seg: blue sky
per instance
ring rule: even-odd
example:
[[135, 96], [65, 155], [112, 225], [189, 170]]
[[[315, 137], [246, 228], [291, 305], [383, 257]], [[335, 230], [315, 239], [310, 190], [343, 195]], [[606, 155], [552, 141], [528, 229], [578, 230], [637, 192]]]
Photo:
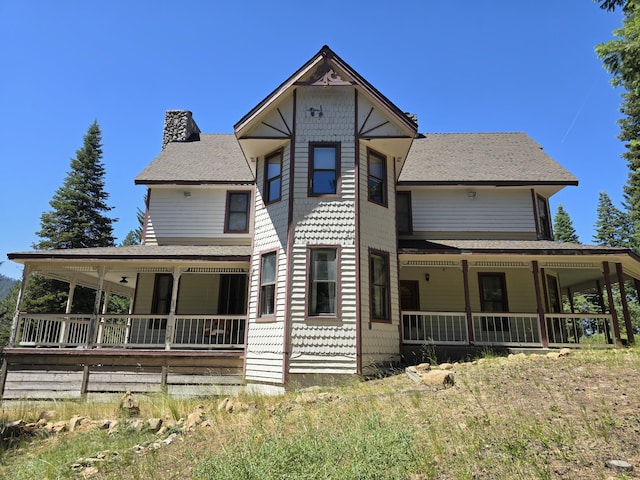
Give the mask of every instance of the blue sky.
[[454, 2], [438, 0], [283, 2], [214, 2], [201, 0], [138, 2], [128, 0], [92, 1], [0, 1], [0, 147], [0, 273], [19, 279], [22, 267], [6, 259], [6, 253], [30, 250], [40, 226], [40, 215], [51, 208], [48, 203], [62, 182], [90, 124], [96, 119], [102, 128], [106, 186], [119, 241], [137, 225], [136, 209], [142, 206], [144, 187], [134, 185], [133, 178], [159, 153], [165, 109], [190, 109], [203, 133], [232, 133], [232, 125], [326, 44], [400, 108], [418, 115], [421, 132], [483, 132], [524, 131], [543, 146], [544, 150], [580, 179], [580, 187], [568, 187], [551, 199], [552, 214], [560, 203], [568, 211], [583, 243], [591, 243], [599, 191], [606, 191], [618, 205], [627, 175], [622, 143], [617, 139], [620, 97], [593, 51], [596, 44], [611, 39], [613, 30], [621, 25], [621, 14], [602, 11], [591, 0], [465, 0]]

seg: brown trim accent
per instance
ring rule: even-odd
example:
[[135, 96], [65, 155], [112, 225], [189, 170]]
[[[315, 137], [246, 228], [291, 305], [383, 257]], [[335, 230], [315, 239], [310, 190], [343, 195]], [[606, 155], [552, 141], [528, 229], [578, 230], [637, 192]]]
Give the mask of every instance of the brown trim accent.
[[609, 262], [603, 262], [603, 270], [605, 283], [605, 287], [607, 292], [607, 297], [609, 306], [608, 310], [612, 318], [613, 330], [615, 342], [616, 346], [622, 346], [619, 325], [618, 317], [616, 312], [612, 288], [610, 271]]
[[[354, 180], [355, 230], [354, 236], [355, 250], [355, 259], [356, 263], [355, 267], [356, 285], [361, 285], [361, 272], [360, 225], [360, 139], [358, 133], [359, 99], [358, 90], [354, 89]], [[356, 311], [355, 309], [356, 321], [356, 374], [361, 375], [363, 371], [362, 364], [362, 327], [361, 323], [362, 315], [361, 297], [360, 288], [356, 287], [355, 291]], [[373, 111], [373, 106], [369, 114]], [[401, 337], [400, 339], [400, 348], [401, 346]]]
[[541, 234], [539, 229], [538, 212], [537, 206], [536, 195], [535, 191], [532, 187], [530, 190], [531, 195], [532, 207], [534, 221], [536, 236], [537, 240], [541, 238]]
[[[293, 135], [292, 134], [291, 128], [289, 126], [280, 108], [276, 108], [276, 109], [286, 128], [289, 136]], [[293, 119], [294, 123], [295, 121], [295, 116]]]
[[179, 185], [187, 185], [189, 186], [200, 185], [255, 185], [255, 180], [251, 179], [252, 180], [208, 180], [204, 179], [196, 180], [149, 180], [139, 179], [134, 181], [134, 185], [172, 185], [170, 186]]
[[541, 339], [542, 347], [547, 349], [549, 343], [548, 338], [548, 334], [546, 326], [545, 315], [541, 291], [540, 288], [540, 274], [538, 262], [534, 260], [531, 263], [535, 294], [536, 296], [537, 312], [539, 320]]
[[[337, 244], [327, 245], [329, 244], [315, 244], [306, 246], [306, 268], [305, 291], [305, 321], [312, 321], [319, 320], [323, 321], [327, 320], [332, 321], [342, 321], [341, 296], [341, 270], [342, 266], [341, 259], [341, 245]], [[310, 290], [312, 269], [311, 266], [311, 252], [314, 250], [324, 250], [322, 249], [336, 250], [336, 256], [335, 311], [333, 315], [313, 315], [310, 313], [311, 301], [311, 294]]]
[[623, 268], [621, 263], [616, 263], [616, 270], [621, 298], [621, 301], [623, 309], [623, 314], [627, 336], [628, 344], [634, 344], [634, 339], [633, 326], [631, 322], [631, 319], [626, 293]]
[[546, 216], [546, 229], [548, 229], [548, 236], [545, 231], [541, 232], [539, 227], [537, 227], [538, 238], [546, 240], [553, 240], [553, 235], [552, 222], [549, 205], [548, 198], [536, 193], [535, 203], [536, 207], [536, 211], [537, 215], [536, 218], [537, 225], [543, 222], [538, 205], [541, 201], [544, 205]]
[[[270, 205], [279, 202], [282, 198], [282, 171], [284, 156], [284, 152], [282, 148], [280, 148], [265, 156], [264, 155], [263, 180], [263, 190], [266, 196], [262, 198], [265, 205]], [[280, 158], [280, 174], [271, 178], [268, 177], [268, 170], [269, 160], [279, 156]], [[280, 178], [280, 186], [278, 190], [278, 197], [273, 200], [269, 200], [271, 192], [271, 185], [269, 181], [277, 178]]]
[[287, 132], [280, 129], [263, 121], [261, 123], [266, 126], [282, 134], [287, 136], [290, 135], [290, 132]]
[[[275, 248], [259, 252], [259, 269], [257, 286], [256, 321], [258, 323], [269, 323], [277, 321], [277, 306], [278, 284], [278, 280], [279, 252], [277, 248]], [[261, 282], [263, 270], [262, 265], [262, 260], [265, 255], [272, 254], [270, 253], [275, 253], [275, 272], [274, 295], [274, 309], [273, 314], [266, 316], [261, 316], [262, 287], [262, 283]]]
[[576, 313], [575, 311], [575, 307], [574, 302], [573, 293], [570, 287], [568, 287], [566, 288], [567, 292], [567, 296], [570, 306], [570, 313]]
[[[308, 182], [307, 197], [332, 197], [336, 198], [341, 196], [341, 168], [342, 164], [341, 159], [341, 142], [308, 142]], [[316, 170], [313, 168], [314, 162], [314, 147], [327, 148], [335, 148], [336, 157], [335, 160], [335, 180], [336, 184], [334, 193], [314, 193], [313, 176]]]
[[[367, 198], [369, 202], [383, 207], [388, 208], [389, 188], [389, 183], [388, 161], [387, 156], [373, 149], [368, 147], [366, 152], [367, 172]], [[382, 161], [382, 165], [384, 178], [375, 180], [381, 180], [382, 184], [382, 202], [379, 202], [372, 200], [369, 188], [369, 183], [372, 176], [370, 168], [371, 164], [370, 160], [372, 156], [377, 158]]]
[[469, 276], [469, 267], [468, 260], [464, 259], [466, 260], [462, 260], [463, 286], [464, 290], [465, 308], [466, 322], [467, 320], [468, 339], [470, 344], [474, 344], [473, 315], [472, 311], [470, 295]]
[[[371, 107], [362, 124], [358, 130], [357, 119], [357, 114], [356, 117], [356, 123], [354, 131], [354, 137], [356, 138], [360, 138], [362, 134], [362, 131], [366, 125], [370, 117], [374, 110], [374, 107]], [[357, 95], [357, 90], [355, 90], [356, 98], [355, 97], [356, 105], [355, 103], [356, 110], [356, 114], [357, 112], [357, 105], [358, 107], [357, 100], [358, 100]]]
[[[226, 195], [225, 213], [224, 226], [224, 233], [239, 234], [245, 233], [249, 233], [250, 229], [251, 207], [252, 191], [248, 190], [227, 190]], [[239, 194], [246, 194], [247, 198], [246, 219], [246, 228], [243, 230], [230, 230], [228, 227], [229, 216], [230, 198], [233, 195], [237, 195]]]
[[283, 327], [284, 331], [282, 365], [282, 383], [286, 384], [288, 379], [289, 371], [290, 348], [291, 338], [291, 296], [293, 280], [293, 261], [292, 254], [294, 238], [294, 201], [295, 148], [295, 144], [297, 123], [297, 89], [294, 88], [292, 96], [293, 107], [292, 118], [293, 116], [292, 133], [289, 142], [289, 181], [287, 230], [286, 251], [285, 250], [287, 269], [286, 267], [285, 288], [285, 309], [283, 319]]
[[212, 261], [245, 262], [250, 261], [251, 255], [191, 255], [189, 254], [168, 256], [147, 254], [141, 255], [120, 255], [92, 254], [88, 255], [68, 254], [63, 253], [52, 255], [44, 251], [24, 254], [6, 254], [10, 260], [17, 259], [32, 260], [36, 259], [57, 260], [75, 260], [83, 262], [89, 260], [148, 260], [179, 261], [183, 260]]
[[548, 292], [547, 275], [544, 268], [540, 268], [540, 276], [542, 283], [542, 287], [544, 300], [545, 312], [547, 312], [551, 313], [551, 311]]
[[[542, 186], [578, 186], [578, 181], [540, 181], [528, 180], [518, 181], [488, 180], [477, 181], [469, 180], [448, 180], [444, 181], [440, 180], [435, 181], [415, 180], [405, 180], [397, 182], [398, 186], [448, 186], [452, 185], [457, 186], [505, 186], [529, 186], [533, 185]], [[372, 139], [381, 138], [386, 138], [384, 137], [372, 137]]]
[[[390, 256], [389, 252], [369, 247], [368, 252], [369, 286], [369, 314], [370, 322], [381, 323], [392, 323], [391, 300], [391, 289], [390, 266]], [[386, 269], [385, 273], [386, 279], [386, 286], [387, 318], [374, 317], [373, 312], [373, 297], [372, 290], [373, 286], [372, 275], [372, 259], [373, 255], [385, 258], [386, 264]]]
[[142, 244], [145, 242], [147, 231], [149, 216], [150, 206], [151, 194], [151, 190], [148, 186], [145, 198], [145, 212], [143, 222], [140, 242]]
[[[388, 120], [386, 121], [374, 126], [363, 132], [362, 131], [362, 136], [365, 137], [365, 135], [381, 127], [390, 123]], [[380, 138], [378, 137], [372, 137], [375, 138]], [[396, 137], [391, 137], [394, 138]]]
[[[412, 193], [410, 190], [398, 191], [396, 189], [396, 229], [397, 235], [413, 235], [412, 209]], [[408, 231], [399, 231], [397, 224], [397, 219], [398, 215], [397, 210], [398, 201], [397, 200], [399, 196], [408, 197], [408, 201], [409, 229]], [[394, 169], [395, 167], [395, 161], [394, 163]]]

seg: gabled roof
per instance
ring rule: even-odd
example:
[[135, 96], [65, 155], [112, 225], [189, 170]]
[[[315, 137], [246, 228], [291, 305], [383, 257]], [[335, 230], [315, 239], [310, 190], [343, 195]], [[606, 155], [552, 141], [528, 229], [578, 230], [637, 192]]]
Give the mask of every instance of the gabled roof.
[[200, 134], [200, 140], [184, 142], [174, 142], [167, 144], [165, 148], [135, 179], [135, 184], [151, 185], [156, 184], [216, 184], [253, 183], [254, 177], [233, 134]]
[[415, 139], [399, 178], [399, 184], [452, 185], [468, 184], [485, 185], [577, 185], [579, 180], [543, 151], [541, 146], [524, 133], [450, 133], [448, 134], [424, 134]]
[[299, 69], [272, 92], [234, 125], [234, 129], [237, 133], [245, 127], [257, 115], [293, 86], [298, 83], [303, 84], [312, 84], [303, 80], [314, 70], [318, 72], [323, 70], [323, 63], [331, 62], [338, 69], [349, 77], [350, 83], [377, 100], [381, 105], [395, 115], [405, 127], [415, 132], [417, 128], [417, 124], [414, 118], [403, 112], [359, 74], [326, 45], [321, 48], [319, 52], [315, 55]]

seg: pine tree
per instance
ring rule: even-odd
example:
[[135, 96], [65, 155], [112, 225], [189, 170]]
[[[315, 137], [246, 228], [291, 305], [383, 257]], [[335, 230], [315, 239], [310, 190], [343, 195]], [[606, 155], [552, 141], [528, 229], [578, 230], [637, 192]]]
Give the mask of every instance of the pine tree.
[[630, 220], [626, 213], [616, 207], [606, 192], [600, 192], [597, 210], [597, 218], [595, 226], [596, 230], [593, 240], [598, 245], [613, 247], [629, 247], [631, 242], [632, 233]]
[[[640, 43], [638, 39], [640, 35], [640, 8], [635, 0], [609, 0], [602, 3], [601, 7], [611, 11], [617, 7], [623, 7], [624, 18], [622, 28], [614, 31], [615, 39], [597, 46], [596, 53], [603, 62], [605, 69], [613, 75], [611, 82], [614, 87], [621, 87], [623, 91], [620, 111], [623, 115], [619, 121], [620, 129], [619, 137], [625, 144], [625, 152], [621, 155], [627, 162], [629, 169], [628, 179], [624, 189], [624, 200], [629, 219], [633, 226], [632, 233], [640, 232], [640, 75]], [[631, 246], [640, 245], [639, 239], [635, 239], [630, 242]]]
[[[108, 194], [104, 189], [105, 170], [102, 159], [101, 131], [95, 120], [84, 137], [83, 147], [76, 151], [76, 158], [71, 159], [70, 169], [62, 185], [54, 194], [50, 204], [52, 210], [41, 215], [41, 229], [37, 234], [41, 240], [32, 246], [41, 250], [114, 246], [113, 225], [114, 220], [105, 214], [113, 208], [107, 205]], [[25, 299], [25, 307], [32, 312], [64, 312], [68, 295], [68, 287], [66, 283], [35, 275], [30, 279], [28, 294]], [[77, 286], [74, 297], [73, 312], [91, 312], [93, 308], [95, 291]]]
[[554, 238], [556, 241], [570, 243], [580, 243], [578, 235], [568, 214], [561, 205], [558, 205], [557, 211], [553, 220], [554, 234]]

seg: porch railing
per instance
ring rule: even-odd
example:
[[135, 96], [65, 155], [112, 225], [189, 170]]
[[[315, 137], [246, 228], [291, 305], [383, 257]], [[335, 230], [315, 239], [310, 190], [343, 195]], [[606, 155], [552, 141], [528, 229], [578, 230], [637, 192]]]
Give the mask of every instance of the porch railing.
[[[542, 347], [542, 338], [539, 318], [536, 313], [472, 313], [473, 344], [478, 345]], [[465, 312], [440, 312], [402, 311], [402, 340], [404, 344], [470, 345]], [[546, 314], [545, 319], [549, 346], [602, 346], [614, 344], [611, 326], [611, 314]]]
[[[172, 339], [167, 342], [168, 315], [140, 315], [126, 314], [120, 315], [108, 314], [98, 316], [98, 320], [95, 341], [95, 347], [146, 348], [205, 349], [228, 348], [240, 348], [244, 346], [245, 327], [246, 319], [244, 315], [223, 316], [219, 315], [176, 315]], [[89, 336], [91, 315], [63, 314], [20, 314], [16, 342], [17, 346], [32, 347], [81, 347], [90, 345]]]

